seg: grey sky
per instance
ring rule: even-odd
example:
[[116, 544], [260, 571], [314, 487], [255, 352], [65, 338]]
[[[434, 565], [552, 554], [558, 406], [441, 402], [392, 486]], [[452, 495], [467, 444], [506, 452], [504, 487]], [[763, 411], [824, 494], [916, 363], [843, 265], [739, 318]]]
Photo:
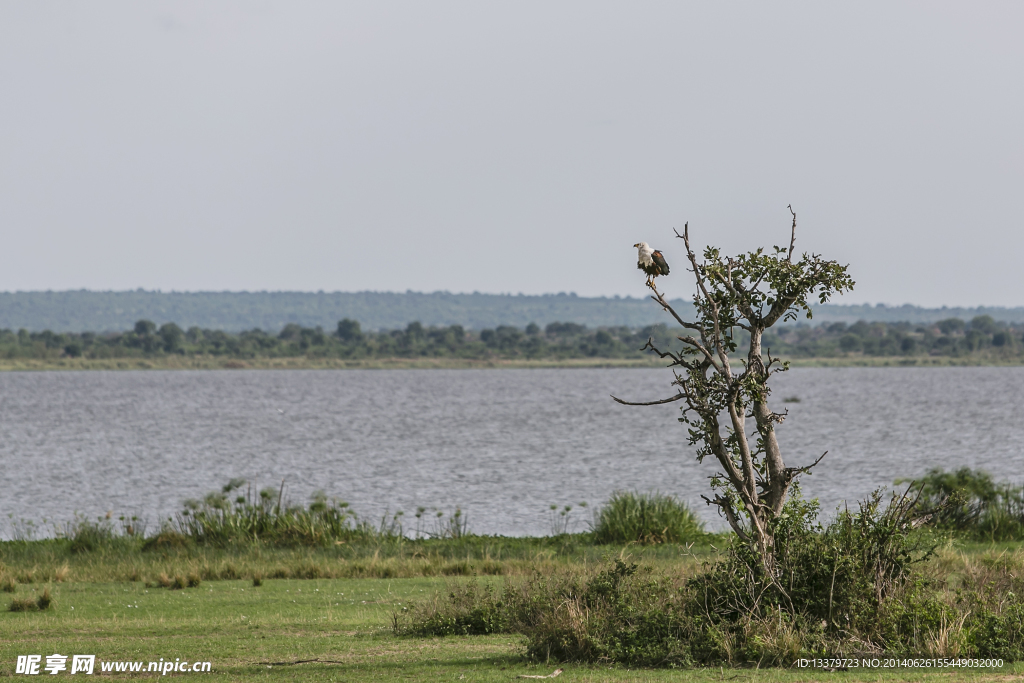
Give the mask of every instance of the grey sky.
[[664, 285], [671, 296], [687, 296], [691, 288], [672, 229], [688, 219], [694, 236], [732, 251], [788, 241], [789, 203], [800, 213], [799, 246], [851, 264], [858, 287], [843, 301], [959, 305], [1024, 305], [1020, 263], [1024, 237], [1024, 3], [909, 3], [293, 2], [204, 2], [3, 2], [0, 14], [0, 290], [161, 288], [165, 290], [433, 290], [536, 293], [574, 291], [582, 295], [643, 294], [632, 243], [643, 239], [664, 250], [675, 269]]

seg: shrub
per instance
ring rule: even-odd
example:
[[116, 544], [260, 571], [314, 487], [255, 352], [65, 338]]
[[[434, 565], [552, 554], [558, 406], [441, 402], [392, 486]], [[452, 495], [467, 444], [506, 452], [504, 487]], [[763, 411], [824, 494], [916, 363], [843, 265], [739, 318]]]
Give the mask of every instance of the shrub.
[[921, 478], [914, 480], [897, 480], [897, 484], [908, 481], [922, 493], [915, 507], [921, 513], [935, 511], [933, 523], [936, 527], [981, 540], [1006, 541], [1024, 538], [1024, 488], [1004, 482], [995, 483], [990, 475], [980, 470], [975, 470], [965, 467], [952, 472], [947, 472], [940, 468], [934, 468]]
[[594, 542], [603, 544], [636, 543], [646, 544], [691, 542], [700, 539], [704, 534], [703, 524], [684, 503], [671, 496], [658, 493], [620, 492], [615, 493], [596, 515], [593, 531]]
[[452, 584], [446, 594], [436, 596], [431, 600], [393, 614], [393, 628], [396, 633], [402, 635], [433, 636], [464, 635], [482, 635], [512, 631], [507, 605], [490, 585], [481, 586], [475, 582]]

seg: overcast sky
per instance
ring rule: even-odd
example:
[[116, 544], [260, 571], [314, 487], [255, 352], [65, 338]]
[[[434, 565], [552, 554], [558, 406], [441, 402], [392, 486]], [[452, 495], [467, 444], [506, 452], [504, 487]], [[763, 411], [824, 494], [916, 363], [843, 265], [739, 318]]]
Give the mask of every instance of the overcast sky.
[[858, 287], [841, 302], [937, 305], [1024, 305], [1021, 264], [1024, 233], [1024, 3], [906, 2], [804, 3], [560, 2], [51, 2], [6, 0], [0, 14], [0, 290], [74, 289], [432, 291], [643, 295], [644, 276], [635, 269], [635, 242], [644, 240], [663, 250], [675, 268], [664, 289], [672, 296], [689, 296], [692, 288], [673, 229], [688, 220], [694, 237], [733, 252], [788, 241], [791, 203], [800, 217], [797, 246], [849, 264]]

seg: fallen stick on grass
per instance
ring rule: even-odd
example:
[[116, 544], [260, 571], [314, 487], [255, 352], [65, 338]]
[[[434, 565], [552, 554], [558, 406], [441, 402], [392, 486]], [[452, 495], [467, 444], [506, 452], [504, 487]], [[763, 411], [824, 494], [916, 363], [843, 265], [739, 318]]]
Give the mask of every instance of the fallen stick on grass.
[[260, 664], [268, 667], [275, 666], [282, 666], [316, 662], [317, 663], [347, 664], [347, 662], [314, 658], [315, 659], [298, 660], [287, 662], [261, 662]]
[[516, 677], [518, 678], [543, 679], [553, 678], [559, 676], [564, 670], [560, 668], [548, 675], [520, 675]]

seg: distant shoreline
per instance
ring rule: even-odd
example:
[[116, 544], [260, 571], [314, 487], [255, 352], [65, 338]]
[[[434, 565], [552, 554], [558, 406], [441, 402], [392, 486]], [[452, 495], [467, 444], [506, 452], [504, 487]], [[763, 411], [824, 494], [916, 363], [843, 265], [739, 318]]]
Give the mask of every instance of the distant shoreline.
[[[391, 358], [360, 360], [293, 358], [267, 358], [243, 359], [208, 356], [189, 357], [169, 356], [162, 358], [68, 359], [0, 359], [0, 372], [127, 370], [295, 370], [396, 369], [456, 369], [663, 368], [668, 365], [662, 360], [599, 358], [556, 360], [533, 360], [433, 358]], [[791, 360], [791, 367], [966, 367], [1023, 366], [1024, 361], [998, 362], [981, 359], [938, 357], [848, 357], [844, 358], [812, 358]]]

